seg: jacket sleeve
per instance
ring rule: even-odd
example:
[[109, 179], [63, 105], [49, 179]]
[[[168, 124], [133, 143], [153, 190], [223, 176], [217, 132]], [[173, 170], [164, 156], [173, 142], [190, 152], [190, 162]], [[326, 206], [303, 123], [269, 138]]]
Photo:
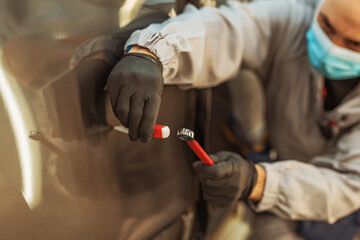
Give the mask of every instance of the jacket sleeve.
[[269, 211], [281, 217], [294, 220], [319, 220], [333, 223], [337, 220], [352, 213], [360, 208], [360, 125], [353, 128], [351, 132], [341, 137], [338, 141], [336, 147], [336, 151], [332, 154], [315, 157], [309, 164], [291, 160], [278, 162], [267, 164], [263, 164], [267, 174], [264, 192], [262, 200], [257, 204], [252, 204], [253, 208], [258, 212], [265, 211]]
[[241, 66], [254, 69], [262, 65], [268, 55], [270, 48], [275, 48], [274, 40], [292, 42], [288, 37], [285, 41], [281, 31], [286, 27], [295, 32], [294, 25], [289, 26], [289, 18], [294, 19], [293, 23], [300, 26], [302, 20], [297, 12], [302, 12], [311, 6], [294, 1], [257, 1], [249, 3], [242, 3], [230, 0], [217, 8], [211, 7], [205, 7], [198, 9], [188, 3], [183, 13], [161, 24], [152, 24], [148, 28], [134, 32], [126, 44], [126, 48], [132, 45], [139, 45], [147, 48], [158, 56], [163, 65], [165, 84], [181, 84], [185, 88], [195, 87], [199, 88], [215, 86], [235, 75]]
[[141, 15], [136, 18], [130, 23], [116, 32], [110, 35], [106, 36], [100, 36], [87, 41], [79, 46], [76, 52], [73, 56], [70, 62], [71, 67], [75, 67], [80, 62], [87, 58], [93, 54], [100, 51], [109, 51], [115, 56], [117, 61], [123, 55], [124, 51], [124, 46], [127, 40], [133, 32], [139, 29], [144, 28], [153, 23], [163, 22], [168, 18], [167, 14], [161, 11], [155, 11]]

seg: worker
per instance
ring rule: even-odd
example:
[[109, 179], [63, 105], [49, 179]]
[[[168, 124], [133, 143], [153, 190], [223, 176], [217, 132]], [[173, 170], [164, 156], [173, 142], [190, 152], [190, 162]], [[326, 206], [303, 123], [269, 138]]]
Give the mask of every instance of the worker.
[[[178, 84], [182, 89], [214, 87], [232, 77], [240, 68], [253, 70], [261, 79], [265, 94], [266, 106], [266, 123], [269, 135], [269, 142], [276, 151], [279, 161], [268, 163], [253, 164], [235, 153], [220, 152], [210, 156], [216, 162], [211, 167], [197, 161], [192, 165], [199, 175], [204, 191], [204, 199], [213, 204], [223, 206], [230, 205], [240, 200], [247, 200], [256, 212], [268, 212], [286, 220], [313, 220], [332, 223], [357, 211], [360, 206], [360, 46], [360, 2], [355, 0], [293, 1], [272, 0], [243, 3], [229, 0], [218, 8], [206, 7], [199, 9], [187, 4], [183, 13], [160, 24], [153, 24], [132, 34], [125, 46], [127, 53], [115, 66], [109, 76], [107, 85], [114, 112], [122, 124], [129, 127], [131, 140], [150, 141], [160, 104], [163, 84]], [[268, 240], [270, 235], [263, 228], [263, 238]], [[277, 228], [278, 234], [285, 233]]]

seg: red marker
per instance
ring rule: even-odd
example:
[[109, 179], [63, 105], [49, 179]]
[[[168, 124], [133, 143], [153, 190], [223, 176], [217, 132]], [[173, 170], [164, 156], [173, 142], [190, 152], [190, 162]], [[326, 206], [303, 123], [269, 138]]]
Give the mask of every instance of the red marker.
[[[168, 126], [164, 125], [160, 125], [156, 124], [154, 128], [154, 131], [153, 138], [168, 138], [170, 134], [170, 128]], [[118, 131], [124, 133], [128, 134], [129, 130], [130, 129], [123, 127], [125, 126], [120, 125], [118, 126], [114, 126], [113, 129]]]
[[203, 149], [200, 145], [194, 138], [194, 133], [192, 130], [184, 128], [178, 130], [177, 134], [178, 138], [184, 141], [186, 141], [193, 151], [199, 158], [203, 163], [209, 165], [213, 165], [214, 163], [210, 157], [208, 155]]
[[[89, 136], [96, 134], [102, 133], [113, 129], [120, 132], [127, 134], [128, 134], [129, 130], [129, 129], [121, 125], [115, 126], [114, 127], [107, 125], [99, 125], [86, 129], [86, 134]], [[170, 129], [168, 126], [164, 125], [160, 125], [156, 124], [154, 128], [154, 131], [153, 138], [159, 138], [161, 139], [168, 138], [170, 134]], [[51, 131], [51, 136], [57, 138], [60, 136], [57, 133], [53, 128]]]

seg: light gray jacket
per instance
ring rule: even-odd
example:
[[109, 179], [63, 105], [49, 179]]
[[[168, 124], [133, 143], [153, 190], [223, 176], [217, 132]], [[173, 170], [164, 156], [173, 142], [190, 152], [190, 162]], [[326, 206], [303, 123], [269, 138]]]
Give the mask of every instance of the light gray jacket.
[[[263, 165], [267, 173], [265, 191], [262, 199], [254, 208], [258, 211], [270, 211], [281, 217], [292, 219], [302, 219], [323, 220], [331, 223], [359, 209], [360, 205], [360, 86], [349, 93], [339, 106], [330, 112], [324, 113], [321, 91], [324, 84], [324, 78], [313, 70], [308, 59], [305, 34], [314, 18], [317, 1], [269, 0], [249, 3], [230, 1], [218, 8], [205, 7], [198, 9], [188, 4], [184, 13], [161, 24], [154, 24], [143, 30], [136, 31], [127, 42], [127, 46], [135, 44], [146, 47], [159, 57], [164, 67], [165, 84], [178, 84], [183, 88], [198, 88], [216, 86], [233, 76], [241, 67], [255, 70], [262, 80], [265, 89], [267, 109], [266, 120], [271, 143], [277, 150], [281, 161]], [[337, 126], [332, 128], [334, 134], [331, 139], [326, 139], [322, 136], [318, 122], [322, 119], [335, 121]]]

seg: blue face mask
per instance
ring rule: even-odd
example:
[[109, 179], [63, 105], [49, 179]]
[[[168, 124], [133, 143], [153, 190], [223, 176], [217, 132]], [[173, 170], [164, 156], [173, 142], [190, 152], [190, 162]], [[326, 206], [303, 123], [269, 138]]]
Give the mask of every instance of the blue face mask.
[[307, 40], [308, 44], [308, 54], [311, 62], [315, 69], [322, 73], [326, 78], [334, 80], [343, 80], [358, 77], [360, 76], [360, 53], [343, 48], [337, 46], [333, 44], [326, 34], [315, 20], [306, 35]]

